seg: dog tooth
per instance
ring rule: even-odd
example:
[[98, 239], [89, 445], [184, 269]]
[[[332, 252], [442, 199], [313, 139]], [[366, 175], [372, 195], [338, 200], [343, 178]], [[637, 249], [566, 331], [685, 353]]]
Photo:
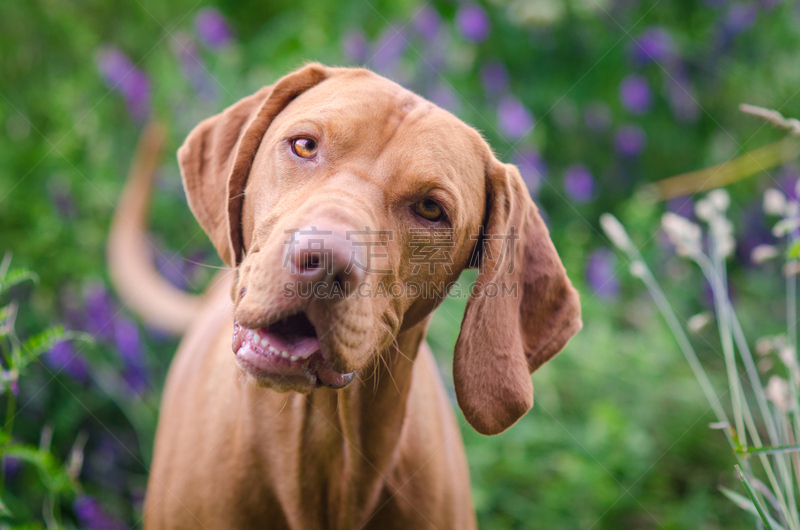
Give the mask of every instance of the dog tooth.
[[265, 347], [268, 346], [269, 343], [267, 339], [266, 338], [262, 338], [260, 342], [261, 346]]
[[291, 361], [297, 361], [299, 357], [296, 355], [292, 355], [290, 358]]
[[285, 358], [289, 358], [289, 353], [285, 351], [281, 351], [281, 356]]

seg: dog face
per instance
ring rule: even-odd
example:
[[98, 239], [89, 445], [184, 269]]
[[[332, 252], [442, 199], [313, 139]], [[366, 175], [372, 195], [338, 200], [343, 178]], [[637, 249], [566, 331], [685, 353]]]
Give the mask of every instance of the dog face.
[[178, 153], [190, 206], [224, 260], [239, 272], [232, 293], [235, 305], [233, 349], [240, 367], [258, 384], [280, 391], [310, 391], [320, 385], [342, 388], [390, 347], [397, 334], [422, 322], [439, 303], [465, 267], [480, 267], [455, 351], [454, 376], [459, 403], [468, 420], [481, 432], [496, 434], [515, 422], [532, 404], [530, 373], [560, 350], [580, 327], [580, 304], [516, 168], [498, 162], [477, 132], [447, 112], [391, 82], [366, 70], [334, 69], [311, 64], [197, 126]]

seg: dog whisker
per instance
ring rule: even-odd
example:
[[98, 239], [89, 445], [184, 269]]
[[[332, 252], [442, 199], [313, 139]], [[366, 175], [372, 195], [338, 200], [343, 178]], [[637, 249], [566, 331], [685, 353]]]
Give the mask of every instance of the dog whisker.
[[232, 271], [235, 268], [227, 266], [216, 266], [195, 261], [184, 258], [180, 258], [184, 261], [199, 266], [212, 269]]

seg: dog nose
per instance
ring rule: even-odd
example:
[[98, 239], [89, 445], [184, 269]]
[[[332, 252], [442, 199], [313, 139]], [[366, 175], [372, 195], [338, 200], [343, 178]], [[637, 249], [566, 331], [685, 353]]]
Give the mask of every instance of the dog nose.
[[346, 296], [364, 280], [365, 270], [362, 248], [341, 232], [312, 226], [294, 232], [288, 241], [287, 260], [291, 274], [298, 280], [316, 284], [322, 282], [331, 285], [338, 283]]

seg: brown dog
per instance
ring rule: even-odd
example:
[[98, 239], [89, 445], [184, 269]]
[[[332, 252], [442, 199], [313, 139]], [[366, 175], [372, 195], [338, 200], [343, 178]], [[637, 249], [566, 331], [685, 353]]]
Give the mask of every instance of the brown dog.
[[556, 354], [581, 327], [579, 301], [516, 167], [498, 162], [481, 136], [454, 116], [372, 72], [310, 64], [196, 126], [178, 153], [190, 208], [235, 276], [219, 279], [196, 308], [175, 293], [160, 296], [151, 285], [155, 275], [140, 253], [145, 187], [129, 187], [113, 231], [110, 252], [112, 273], [123, 295], [141, 295], [133, 305], [158, 325], [178, 331], [192, 321], [170, 370], [164, 395], [145, 507], [145, 528], [260, 528], [475, 528], [465, 455], [458, 427], [425, 337], [429, 318], [461, 271], [471, 265], [479, 267], [454, 354], [454, 378], [457, 400], [468, 422], [482, 434], [498, 434], [513, 424], [533, 405], [531, 373]]

